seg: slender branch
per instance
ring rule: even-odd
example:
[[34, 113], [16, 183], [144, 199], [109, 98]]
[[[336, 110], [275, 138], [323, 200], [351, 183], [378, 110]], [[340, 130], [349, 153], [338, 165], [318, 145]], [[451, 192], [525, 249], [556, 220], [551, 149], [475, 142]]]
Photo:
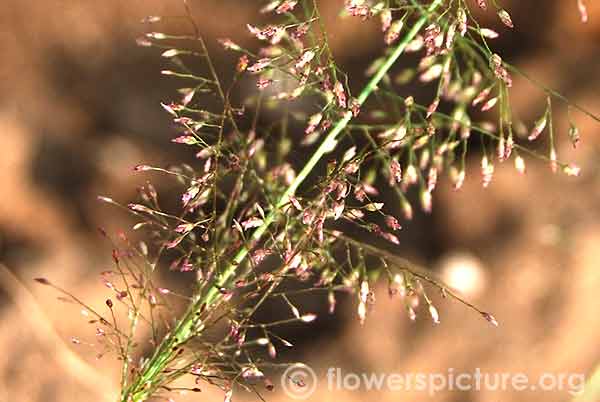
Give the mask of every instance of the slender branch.
[[422, 266], [417, 265], [406, 259], [369, 244], [361, 242], [344, 235], [337, 234], [333, 236], [343, 241], [351, 244], [359, 248], [366, 250], [373, 255], [382, 258], [400, 270], [406, 271], [415, 277], [425, 281], [437, 287], [456, 300], [480, 314], [483, 315], [486, 313], [459, 295], [457, 290], [453, 289], [447, 285], [440, 279], [436, 278], [432, 273]]
[[550, 95], [562, 101], [568, 105], [589, 117], [597, 122], [600, 122], [600, 115], [597, 115], [576, 103], [572, 102], [568, 98], [557, 91], [545, 85], [520, 69], [512, 65], [505, 63], [508, 69], [521, 76], [532, 83], [540, 88], [545, 92]]

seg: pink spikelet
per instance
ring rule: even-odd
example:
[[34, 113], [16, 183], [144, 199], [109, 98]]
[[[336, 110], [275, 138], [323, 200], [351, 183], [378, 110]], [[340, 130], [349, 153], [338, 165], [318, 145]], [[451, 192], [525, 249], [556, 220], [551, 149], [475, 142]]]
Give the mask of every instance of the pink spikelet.
[[338, 81], [335, 85], [333, 89], [334, 94], [336, 98], [337, 103], [340, 108], [346, 108], [347, 104], [347, 97], [343, 87], [342, 83]]
[[578, 0], [578, 7], [581, 18], [581, 22], [583, 23], [587, 23], [589, 19], [586, 5], [584, 4], [584, 0]]

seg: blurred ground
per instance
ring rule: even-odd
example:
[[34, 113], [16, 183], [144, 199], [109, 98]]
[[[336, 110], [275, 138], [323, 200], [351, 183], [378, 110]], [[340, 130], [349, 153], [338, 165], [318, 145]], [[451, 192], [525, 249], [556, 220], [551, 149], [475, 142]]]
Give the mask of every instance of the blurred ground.
[[[57, 302], [53, 293], [33, 285], [31, 278], [43, 275], [99, 305], [106, 296], [95, 277], [110, 265], [110, 246], [102, 242], [95, 228], [102, 226], [113, 232], [126, 226], [123, 213], [97, 203], [94, 196], [106, 193], [123, 202], [133, 198], [142, 179], [132, 176], [130, 168], [140, 162], [176, 162], [179, 147], [167, 145], [170, 134], [167, 120], [158, 103], [173, 96], [173, 85], [159, 76], [161, 61], [155, 52], [135, 47], [142, 16], [182, 14], [178, 1], [140, 0], [123, 1], [7, 0], [0, 11], [0, 42], [4, 59], [0, 66], [0, 130], [2, 142], [0, 165], [0, 260], [21, 280], [17, 283], [3, 272], [0, 301], [0, 401], [71, 401], [104, 399], [116, 385], [118, 364], [108, 359], [96, 360], [94, 350], [68, 344], [69, 336], [91, 337], [75, 309]], [[497, 330], [455, 302], [439, 302], [442, 324], [434, 329], [424, 313], [415, 326], [409, 322], [397, 301], [388, 301], [383, 287], [367, 326], [360, 329], [351, 304], [343, 305], [332, 333], [318, 330], [298, 334], [305, 339], [301, 357], [319, 369], [337, 365], [350, 371], [409, 372], [481, 368], [491, 372], [573, 372], [591, 374], [600, 360], [600, 305], [597, 294], [600, 278], [597, 262], [600, 257], [600, 183], [598, 125], [579, 113], [573, 113], [583, 135], [582, 147], [574, 153], [566, 140], [566, 110], [557, 113], [557, 129], [561, 136], [559, 156], [580, 163], [584, 175], [576, 180], [550, 174], [547, 166], [530, 162], [526, 176], [518, 178], [510, 165], [500, 166], [491, 188], [484, 191], [479, 184], [478, 161], [473, 159], [465, 188], [457, 194], [446, 187], [436, 194], [434, 216], [405, 225], [402, 254], [442, 270], [447, 257], [460, 251], [481, 264], [474, 270], [480, 291], [471, 299], [496, 315], [501, 324]], [[495, 43], [506, 59], [596, 113], [600, 114], [600, 3], [588, 1], [591, 20], [586, 26], [579, 23], [575, 0], [505, 1], [518, 29]], [[210, 43], [225, 35], [244, 42], [246, 21], [257, 21], [251, 2], [193, 0], [194, 10]], [[379, 51], [375, 29], [352, 23], [336, 25], [332, 35], [335, 55], [357, 75], [369, 56]], [[570, 399], [566, 393], [448, 393], [437, 395], [435, 401], [528, 401], [534, 398], [552, 402]], [[543, 110], [543, 94], [518, 80], [512, 94], [517, 111], [530, 121]], [[312, 400], [434, 400], [423, 394], [332, 394], [319, 390]], [[325, 14], [333, 16], [343, 1], [324, 1]], [[207, 389], [202, 400], [219, 400], [222, 396]], [[285, 400], [277, 390], [267, 400]], [[484, 21], [497, 24], [491, 13]]]

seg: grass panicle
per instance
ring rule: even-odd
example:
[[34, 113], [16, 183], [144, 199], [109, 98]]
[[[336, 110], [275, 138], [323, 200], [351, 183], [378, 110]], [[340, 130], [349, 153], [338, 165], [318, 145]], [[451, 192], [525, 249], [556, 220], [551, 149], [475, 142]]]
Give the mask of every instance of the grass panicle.
[[[260, 394], [274, 387], [268, 375], [287, 363], [277, 361], [278, 350], [293, 346], [275, 332], [280, 325], [308, 324], [319, 317], [303, 308], [299, 297], [310, 292], [323, 299], [333, 314], [338, 293], [355, 294], [357, 319], [366, 325], [371, 304], [375, 302], [371, 284], [382, 277], [388, 280], [390, 295], [400, 297], [411, 320], [423, 309], [435, 324], [442, 322], [432, 291], [458, 301], [495, 326], [495, 317], [472, 304], [426, 269], [380, 247], [357, 239], [356, 233], [370, 234], [393, 246], [400, 243], [402, 227], [408, 225], [418, 206], [425, 214], [433, 210], [433, 194], [440, 179], [445, 177], [459, 190], [466, 179], [466, 155], [475, 154], [481, 158], [481, 183], [485, 187], [493, 184], [495, 165], [510, 161], [519, 173], [525, 173], [526, 156], [548, 163], [552, 171], [578, 176], [580, 168], [559, 158], [555, 146], [554, 109], [567, 108], [571, 125], [568, 136], [576, 147], [580, 139], [575, 112], [599, 121], [598, 117], [553, 90], [537, 83], [493, 51], [493, 40], [501, 34], [478, 23], [471, 7], [495, 13], [504, 29], [518, 29], [509, 13], [495, 2], [463, 0], [408, 0], [370, 1], [346, 0], [339, 17], [380, 24], [382, 53], [369, 64], [361, 91], [353, 93], [363, 77], [350, 77], [336, 61], [328, 42], [328, 30], [316, 0], [279, 0], [264, 2], [256, 9], [270, 22], [260, 26], [249, 23], [246, 29], [257, 45], [248, 49], [227, 38], [219, 39], [220, 49], [236, 59], [227, 69], [214, 64], [200, 25], [194, 20], [193, 0], [183, 0], [183, 17], [149, 16], [143, 22], [148, 30], [138, 45], [157, 49], [167, 64], [161, 75], [178, 84], [178, 99], [161, 105], [176, 127], [172, 142], [188, 149], [195, 162], [164, 167], [141, 164], [133, 168], [137, 174], [165, 176], [179, 184], [178, 208], [165, 209], [151, 181], [139, 189], [139, 199], [125, 206], [106, 196], [98, 199], [126, 210], [138, 220], [131, 230], [144, 233], [145, 242], [135, 243], [123, 232], [114, 237], [102, 233], [112, 244], [114, 268], [100, 275], [109, 293], [103, 308], [95, 308], [43, 277], [35, 280], [58, 290], [63, 300], [80, 306], [94, 327], [100, 356], [113, 351], [123, 363], [120, 401], [141, 402], [155, 397], [168, 398], [179, 392], [200, 392], [204, 386], [219, 386], [229, 402], [237, 386]], [[538, 120], [527, 126], [512, 108], [510, 97], [514, 73], [523, 76], [547, 96]], [[166, 269], [194, 279], [192, 287], [182, 291], [163, 286], [159, 273]], [[281, 303], [287, 313], [268, 322], [259, 322], [257, 312], [268, 302]], [[171, 18], [188, 22], [179, 32], [161, 32]], [[414, 66], [397, 62], [408, 53], [420, 56]], [[397, 204], [383, 203], [382, 192], [392, 191]], [[548, 140], [549, 153], [539, 153], [534, 143]], [[584, 23], [588, 17], [582, 0], [577, 3]], [[406, 93], [417, 84], [423, 89], [417, 93]], [[141, 351], [149, 344], [152, 350], [147, 355]], [[308, 155], [297, 168], [299, 156]], [[183, 304], [183, 314], [174, 313]]]

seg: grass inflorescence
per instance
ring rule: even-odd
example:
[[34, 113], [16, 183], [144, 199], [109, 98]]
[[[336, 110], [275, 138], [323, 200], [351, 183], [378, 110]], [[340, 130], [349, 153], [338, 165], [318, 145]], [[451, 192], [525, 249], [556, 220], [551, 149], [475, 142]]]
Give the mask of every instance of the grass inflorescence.
[[[105, 350], [114, 350], [122, 361], [121, 402], [139, 402], [180, 392], [199, 392], [205, 383], [220, 387], [229, 401], [236, 385], [259, 393], [274, 386], [264, 371], [277, 366], [277, 349], [292, 345], [275, 333], [278, 325], [311, 322], [318, 317], [295, 303], [294, 295], [308, 291], [322, 296], [333, 314], [339, 292], [355, 294], [358, 321], [365, 323], [374, 300], [372, 281], [386, 277], [390, 295], [400, 297], [411, 320], [423, 306], [435, 324], [442, 320], [428, 293], [437, 291], [464, 304], [495, 326], [496, 318], [468, 302], [426, 270], [398, 256], [348, 235], [343, 228], [352, 227], [398, 245], [401, 223], [412, 219], [416, 204], [426, 213], [431, 211], [438, 178], [445, 174], [458, 191], [466, 179], [466, 155], [481, 152], [481, 182], [485, 188], [492, 183], [496, 164], [512, 160], [518, 173], [525, 173], [527, 156], [547, 161], [552, 171], [577, 176], [581, 169], [558, 158], [552, 117], [554, 108], [561, 106], [600, 119], [548, 87], [537, 86], [547, 97], [543, 113], [530, 129], [515, 117], [510, 100], [513, 73], [525, 75], [492, 50], [497, 32], [479, 25], [472, 12], [473, 6], [496, 14], [506, 29], [516, 29], [510, 14], [495, 1], [451, 0], [347, 0], [339, 17], [380, 23], [385, 51], [367, 68], [368, 81], [358, 93], [352, 94], [353, 81], [336, 62], [328, 42], [327, 27], [314, 0], [276, 0], [262, 3], [256, 10], [273, 18], [269, 25], [246, 27], [260, 46], [249, 50], [227, 38], [218, 40], [224, 50], [238, 59], [227, 72], [215, 67], [200, 27], [194, 20], [190, 1], [183, 2], [189, 32], [168, 34], [159, 29], [167, 17], [153, 16], [144, 19], [149, 32], [137, 41], [141, 46], [159, 48], [163, 58], [171, 63], [161, 74], [182, 83], [179, 100], [161, 104], [178, 129], [171, 142], [190, 148], [196, 159], [194, 166], [183, 164], [167, 168], [142, 164], [133, 169], [140, 174], [164, 174], [181, 185], [178, 211], [165, 211], [151, 182], [140, 189], [140, 200], [123, 206], [139, 220], [132, 230], [147, 232], [148, 242], [133, 244], [124, 233], [113, 241], [114, 270], [101, 273], [104, 284], [113, 292], [100, 311], [42, 277], [37, 282], [54, 287], [87, 311]], [[195, 282], [187, 295], [159, 285], [157, 271], [166, 265], [172, 271], [194, 274]], [[258, 323], [256, 313], [267, 300], [279, 300], [289, 308], [289, 317]], [[394, 217], [382, 199], [381, 181], [394, 192], [403, 215]], [[405, 88], [415, 83], [433, 88], [430, 101], [420, 104]], [[292, 149], [304, 147], [308, 156], [298, 170], [289, 159]], [[417, 64], [399, 71], [397, 61], [407, 53], [420, 55]], [[548, 153], [540, 155], [528, 145], [546, 136], [550, 145]], [[574, 121], [567, 135], [576, 147], [581, 137]], [[182, 315], [175, 315], [172, 303], [188, 303]], [[138, 358], [140, 345], [150, 344], [153, 352]], [[265, 127], [260, 116], [267, 109], [273, 122]], [[588, 17], [582, 0], [577, 3], [584, 23]], [[302, 290], [288, 291], [291, 282], [303, 284]], [[122, 206], [109, 197], [99, 197], [104, 202]], [[199, 60], [203, 63], [197, 70], [188, 67]], [[119, 311], [126, 313], [127, 325], [120, 318]], [[247, 94], [248, 81], [256, 88]], [[418, 193], [416, 203], [410, 193]]]

